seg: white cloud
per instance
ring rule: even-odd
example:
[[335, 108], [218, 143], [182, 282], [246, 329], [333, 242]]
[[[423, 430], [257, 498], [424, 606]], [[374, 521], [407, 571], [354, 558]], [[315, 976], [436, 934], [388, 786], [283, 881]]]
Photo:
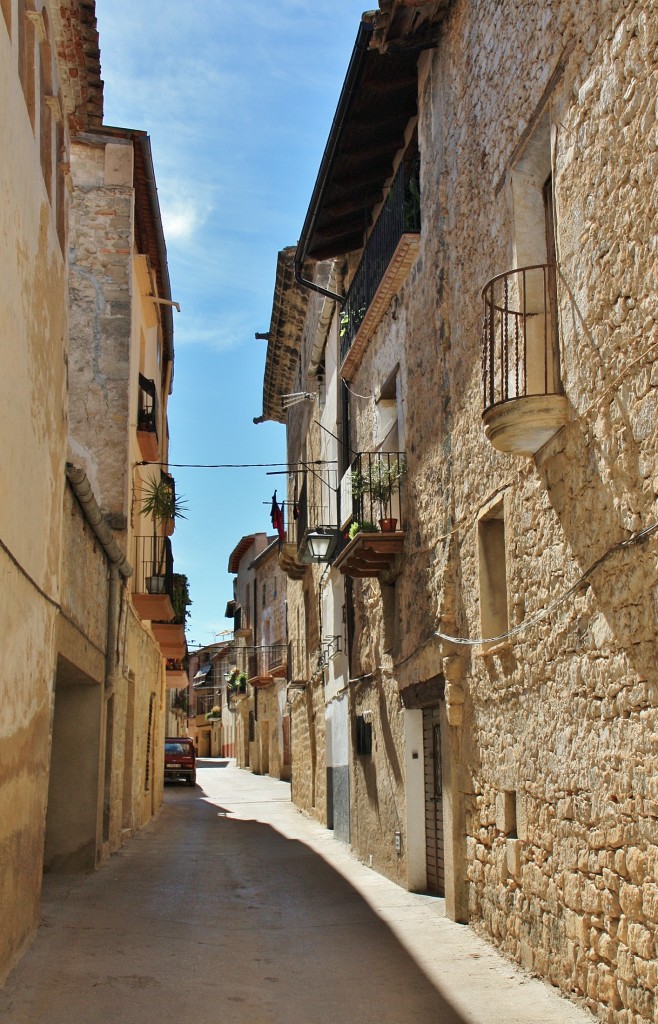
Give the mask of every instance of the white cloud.
[[165, 238], [170, 242], [183, 242], [190, 241], [198, 230], [203, 226], [210, 212], [210, 207], [197, 197], [190, 197], [168, 198], [161, 194], [161, 209]]
[[193, 312], [187, 313], [182, 306], [181, 316], [175, 323], [174, 343], [177, 348], [184, 346], [203, 346], [218, 351], [227, 351], [236, 349], [247, 339], [253, 338], [254, 330], [252, 317], [243, 315], [237, 312], [226, 312], [221, 315], [215, 312], [205, 315]]

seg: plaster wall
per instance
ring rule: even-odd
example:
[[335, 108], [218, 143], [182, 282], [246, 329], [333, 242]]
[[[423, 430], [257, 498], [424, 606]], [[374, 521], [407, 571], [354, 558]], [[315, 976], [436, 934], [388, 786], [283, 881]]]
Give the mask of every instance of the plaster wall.
[[[166, 696], [165, 665], [156, 642], [142, 624], [125, 595], [123, 603], [122, 645], [125, 659], [117, 692], [117, 708], [118, 722], [126, 721], [128, 728], [125, 735], [131, 739], [130, 747], [125, 748], [124, 730], [119, 727], [112, 767], [112, 784], [113, 811], [109, 844], [112, 851], [122, 844], [122, 829], [136, 830], [147, 824], [160, 809], [164, 783], [164, 735]], [[122, 771], [128, 771], [129, 785], [125, 785], [122, 778]]]
[[0, 123], [0, 192], [3, 197], [0, 212], [0, 356], [3, 368], [0, 381], [0, 435], [3, 441], [0, 463], [0, 624], [3, 637], [12, 637], [4, 652], [0, 722], [0, 905], [4, 908], [0, 925], [0, 980], [16, 960], [36, 927], [40, 886], [49, 748], [50, 708], [55, 666], [54, 646], [64, 482], [62, 467], [66, 446], [65, 364], [66, 360], [66, 270], [55, 218], [40, 164], [38, 111], [32, 124], [18, 75], [18, 47], [11, 43], [4, 20], [0, 18], [0, 104], [5, 114]]

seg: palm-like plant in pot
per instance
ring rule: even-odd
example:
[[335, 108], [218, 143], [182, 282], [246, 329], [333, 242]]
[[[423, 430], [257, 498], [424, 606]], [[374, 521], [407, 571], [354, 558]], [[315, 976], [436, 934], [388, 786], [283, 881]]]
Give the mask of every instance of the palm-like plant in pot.
[[171, 534], [174, 522], [180, 518], [186, 518], [185, 513], [187, 506], [184, 499], [176, 494], [173, 479], [163, 474], [159, 481], [153, 478], [147, 481], [145, 494], [142, 499], [141, 512], [152, 518], [153, 528], [152, 542], [153, 544], [152, 559], [153, 574], [147, 578], [147, 588], [149, 593], [165, 593], [166, 553], [165, 537]]
[[399, 491], [399, 482], [406, 468], [404, 459], [392, 458], [384, 453], [368, 456], [368, 467], [355, 470], [352, 474], [352, 497], [358, 500], [369, 494], [371, 498], [371, 508], [378, 508], [380, 529], [384, 532], [395, 531], [398, 519], [391, 517], [391, 507], [393, 495]]

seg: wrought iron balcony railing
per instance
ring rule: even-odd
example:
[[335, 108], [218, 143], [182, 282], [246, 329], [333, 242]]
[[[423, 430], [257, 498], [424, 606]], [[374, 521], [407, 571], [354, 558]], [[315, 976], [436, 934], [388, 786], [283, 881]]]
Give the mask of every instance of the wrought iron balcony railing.
[[143, 431], [157, 433], [156, 402], [156, 386], [155, 381], [147, 378], [140, 373], [139, 378], [138, 428], [138, 430]]
[[[349, 289], [341, 312], [340, 347], [341, 364], [344, 362], [380, 286], [395, 257], [401, 239], [407, 234], [419, 234], [421, 225], [420, 213], [419, 162], [415, 161], [411, 164], [402, 163], [395, 177], [378, 218], [365, 245], [362, 257]], [[382, 316], [392, 295], [388, 295], [381, 311]]]
[[174, 595], [173, 562], [171, 543], [168, 537], [152, 536], [139, 536], [134, 538], [135, 542], [134, 572], [134, 593], [157, 595], [165, 594], [172, 600]]
[[287, 644], [281, 643], [272, 645], [267, 645], [256, 648], [250, 652], [248, 677], [250, 681], [257, 680], [266, 680], [276, 674], [281, 675], [286, 666], [287, 658]]
[[155, 462], [159, 457], [159, 445], [157, 427], [157, 395], [155, 382], [139, 374], [139, 391], [137, 415], [137, 438], [142, 457], [146, 462]]
[[389, 532], [402, 528], [404, 521], [403, 494], [403, 483], [406, 467], [405, 455], [401, 452], [359, 453], [351, 466], [350, 476], [352, 503], [352, 524], [358, 524], [361, 530], [376, 529], [378, 524], [381, 530]]
[[518, 269], [496, 276], [483, 288], [484, 314], [482, 348], [482, 369], [485, 412], [500, 403], [531, 396], [561, 395], [562, 391], [560, 376], [556, 307], [556, 269], [554, 265], [537, 265]]
[[321, 528], [329, 528], [338, 531], [338, 473], [336, 468], [331, 466], [323, 466], [318, 469], [308, 469], [304, 475], [298, 499], [288, 510], [290, 516], [291, 511], [294, 530], [294, 538], [298, 551], [298, 555], [301, 562], [309, 560], [306, 545], [308, 534]]

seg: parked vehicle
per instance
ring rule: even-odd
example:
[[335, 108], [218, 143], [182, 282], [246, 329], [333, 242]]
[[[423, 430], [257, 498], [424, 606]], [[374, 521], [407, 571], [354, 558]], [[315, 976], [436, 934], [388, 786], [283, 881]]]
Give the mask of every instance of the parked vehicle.
[[193, 740], [187, 737], [167, 737], [165, 741], [164, 780], [184, 779], [190, 787], [196, 784], [196, 769], [195, 750]]

